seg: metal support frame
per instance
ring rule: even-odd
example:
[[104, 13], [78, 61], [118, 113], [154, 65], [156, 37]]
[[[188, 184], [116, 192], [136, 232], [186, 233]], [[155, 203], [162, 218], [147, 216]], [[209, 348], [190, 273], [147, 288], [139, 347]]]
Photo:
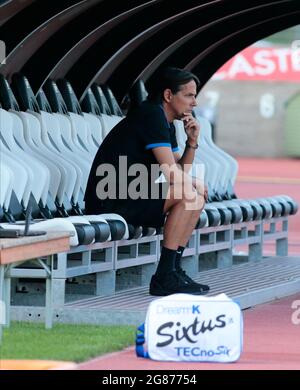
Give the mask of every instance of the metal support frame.
[[[198, 255], [201, 255], [209, 253], [213, 253], [213, 258], [216, 262], [217, 268], [221, 268], [230, 267], [232, 264], [232, 225], [226, 225], [222, 226], [212, 227], [205, 228], [198, 230], [197, 239], [197, 248], [196, 250]], [[201, 271], [201, 258], [199, 264], [199, 268]]]
[[[116, 271], [140, 265], [138, 284], [143, 285], [149, 284], [150, 279], [156, 268], [160, 255], [160, 247], [164, 235], [157, 235], [131, 240], [123, 240], [111, 242], [97, 243], [85, 246], [74, 247], [68, 252], [57, 254], [45, 259], [35, 261], [39, 268], [16, 268], [20, 263], [6, 266], [5, 275], [9, 272], [11, 277], [18, 278], [46, 278], [46, 327], [51, 327], [52, 322], [52, 307], [58, 308], [64, 306], [65, 300], [65, 286], [66, 278], [96, 273], [96, 295], [113, 295], [116, 290]], [[276, 240], [276, 254], [282, 256], [288, 255], [288, 217], [279, 217], [268, 220], [244, 222], [237, 224], [214, 227], [210, 227], [194, 230], [182, 257], [182, 266], [189, 274], [194, 275], [201, 270], [201, 255], [207, 256], [214, 261], [217, 268], [225, 268], [233, 265], [233, 250], [236, 245], [247, 244], [249, 248], [247, 261], [261, 260], [263, 255], [263, 243], [272, 240]], [[0, 294], [0, 301], [11, 295], [9, 278], [4, 277]], [[9, 313], [9, 304], [6, 303], [6, 312]], [[3, 275], [5, 267], [0, 267]], [[79, 258], [74, 258], [74, 254], [78, 254]], [[9, 324], [9, 314], [7, 320]]]
[[[0, 266], [0, 301], [3, 301], [5, 306], [5, 326], [10, 327], [10, 300], [11, 278], [27, 277], [30, 278], [41, 278], [45, 279], [46, 283], [45, 306], [45, 328], [48, 329], [52, 328], [53, 318], [53, 294], [52, 273], [54, 261], [54, 255], [49, 255], [44, 258], [34, 259], [30, 260], [39, 268], [16, 268], [29, 261], [22, 261]], [[1, 339], [1, 323], [0, 325], [0, 341]]]
[[[118, 281], [117, 288], [127, 288], [131, 285], [144, 285], [149, 284], [151, 277], [156, 270], [158, 255], [158, 236], [148, 236], [132, 240], [120, 240], [115, 242], [115, 257], [114, 268], [118, 274]], [[127, 272], [121, 272], [126, 268], [134, 267], [139, 266], [137, 270], [132, 269]]]
[[236, 246], [245, 244], [248, 245], [248, 261], [254, 261], [261, 260], [263, 255], [263, 225], [262, 227], [263, 222], [261, 220], [257, 221], [244, 222], [232, 225], [233, 233], [232, 232], [233, 238], [232, 247], [233, 251]]
[[[65, 253], [61, 253], [57, 254], [53, 274], [54, 296], [53, 303], [54, 307], [60, 307], [64, 305], [65, 301], [65, 287], [66, 279], [89, 274], [96, 273], [96, 295], [105, 295], [112, 294], [115, 290], [115, 276], [114, 267], [115, 247], [114, 242], [105, 242], [103, 243], [94, 243], [94, 244], [76, 247]], [[75, 259], [73, 258], [74, 254], [79, 255]]]
[[[148, 237], [143, 237], [139, 239], [129, 240], [125, 240], [115, 241], [115, 252], [114, 269], [117, 270], [123, 268], [135, 266], [139, 265], [152, 264], [157, 262], [158, 254], [158, 241], [157, 236], [150, 236]], [[147, 253], [142, 253], [146, 251]]]
[[[57, 270], [54, 271], [54, 278], [67, 278], [72, 277], [105, 271], [108, 271], [114, 269], [115, 246], [114, 242], [108, 241], [110, 242], [96, 243], [83, 246], [75, 247], [66, 253], [60, 254], [57, 263]], [[78, 257], [74, 258], [75, 253]], [[99, 251], [103, 252], [101, 256]]]
[[[263, 228], [262, 226], [263, 232], [263, 243], [275, 240], [276, 246], [276, 256], [288, 256], [288, 216], [282, 217], [272, 218], [268, 220], [262, 220]], [[269, 224], [269, 229], [268, 227]]]

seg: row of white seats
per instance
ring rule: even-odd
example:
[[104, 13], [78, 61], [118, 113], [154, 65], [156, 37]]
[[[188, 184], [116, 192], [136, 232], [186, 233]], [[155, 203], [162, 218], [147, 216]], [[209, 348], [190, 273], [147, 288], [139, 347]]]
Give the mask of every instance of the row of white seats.
[[[84, 117], [71, 113], [69, 115], [30, 112], [8, 111], [0, 109], [1, 136], [0, 142], [1, 152], [1, 197], [0, 207], [8, 208], [13, 190], [20, 204], [27, 209], [31, 193], [37, 204], [41, 201], [46, 206], [48, 193], [61, 204], [68, 198], [74, 203], [78, 202], [80, 192], [84, 194], [87, 180], [93, 158], [105, 134], [114, 123], [101, 119], [106, 126], [102, 133], [102, 125], [99, 119], [87, 113]], [[78, 224], [87, 225], [94, 223], [108, 224], [109, 221], [120, 221], [124, 224], [125, 232], [122, 238], [127, 239], [129, 235], [127, 223], [121, 216], [114, 214], [107, 214], [99, 216], [73, 216], [66, 218], [59, 218], [38, 222], [31, 225], [31, 230], [58, 230], [69, 231], [73, 234], [71, 245], [78, 245], [78, 240], [74, 226]], [[2, 223], [1, 228], [16, 229], [14, 224]], [[111, 234], [107, 239], [111, 240]]]

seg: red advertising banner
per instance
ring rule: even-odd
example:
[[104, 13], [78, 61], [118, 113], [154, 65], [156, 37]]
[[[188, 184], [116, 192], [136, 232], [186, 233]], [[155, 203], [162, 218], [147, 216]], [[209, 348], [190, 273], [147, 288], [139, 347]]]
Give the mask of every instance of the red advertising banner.
[[279, 47], [265, 48], [249, 47], [239, 53], [232, 58], [217, 71], [213, 77], [213, 80], [264, 80], [279, 81], [300, 82], [300, 48], [287, 48]]

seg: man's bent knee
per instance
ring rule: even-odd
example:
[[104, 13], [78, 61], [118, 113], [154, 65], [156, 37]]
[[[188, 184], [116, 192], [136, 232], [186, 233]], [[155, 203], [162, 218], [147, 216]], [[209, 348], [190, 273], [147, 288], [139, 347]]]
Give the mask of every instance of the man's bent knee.
[[204, 207], [205, 201], [204, 196], [197, 193], [196, 191], [188, 189], [189, 190], [182, 191], [182, 186], [178, 185], [170, 185], [169, 191], [164, 207], [164, 212], [168, 212], [172, 208], [175, 206], [181, 207], [180, 206], [184, 207], [185, 210], [190, 211], [197, 211], [201, 212]]
[[200, 213], [203, 210], [205, 202], [204, 197], [203, 195], [195, 194], [191, 200], [187, 201], [185, 201], [185, 206], [186, 210], [192, 211], [196, 211]]

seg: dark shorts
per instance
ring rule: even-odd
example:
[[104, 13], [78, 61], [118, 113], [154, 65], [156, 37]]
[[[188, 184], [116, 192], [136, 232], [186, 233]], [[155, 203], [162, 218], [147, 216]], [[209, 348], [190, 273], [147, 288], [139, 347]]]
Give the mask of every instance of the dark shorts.
[[[126, 221], [128, 223], [134, 226], [140, 226], [158, 228], [163, 227], [166, 215], [164, 213], [165, 196], [166, 192], [160, 191], [160, 195], [158, 199], [141, 199], [111, 200], [97, 201], [97, 210], [86, 210], [87, 214], [93, 214], [96, 212], [97, 214], [106, 213], [115, 213], [121, 215]], [[163, 191], [166, 191], [165, 187]]]
[[134, 226], [140, 226], [158, 228], [163, 227], [165, 219], [164, 209], [165, 199], [138, 199], [136, 200], [126, 200], [126, 203], [117, 204], [114, 212], [120, 215], [130, 224]]

